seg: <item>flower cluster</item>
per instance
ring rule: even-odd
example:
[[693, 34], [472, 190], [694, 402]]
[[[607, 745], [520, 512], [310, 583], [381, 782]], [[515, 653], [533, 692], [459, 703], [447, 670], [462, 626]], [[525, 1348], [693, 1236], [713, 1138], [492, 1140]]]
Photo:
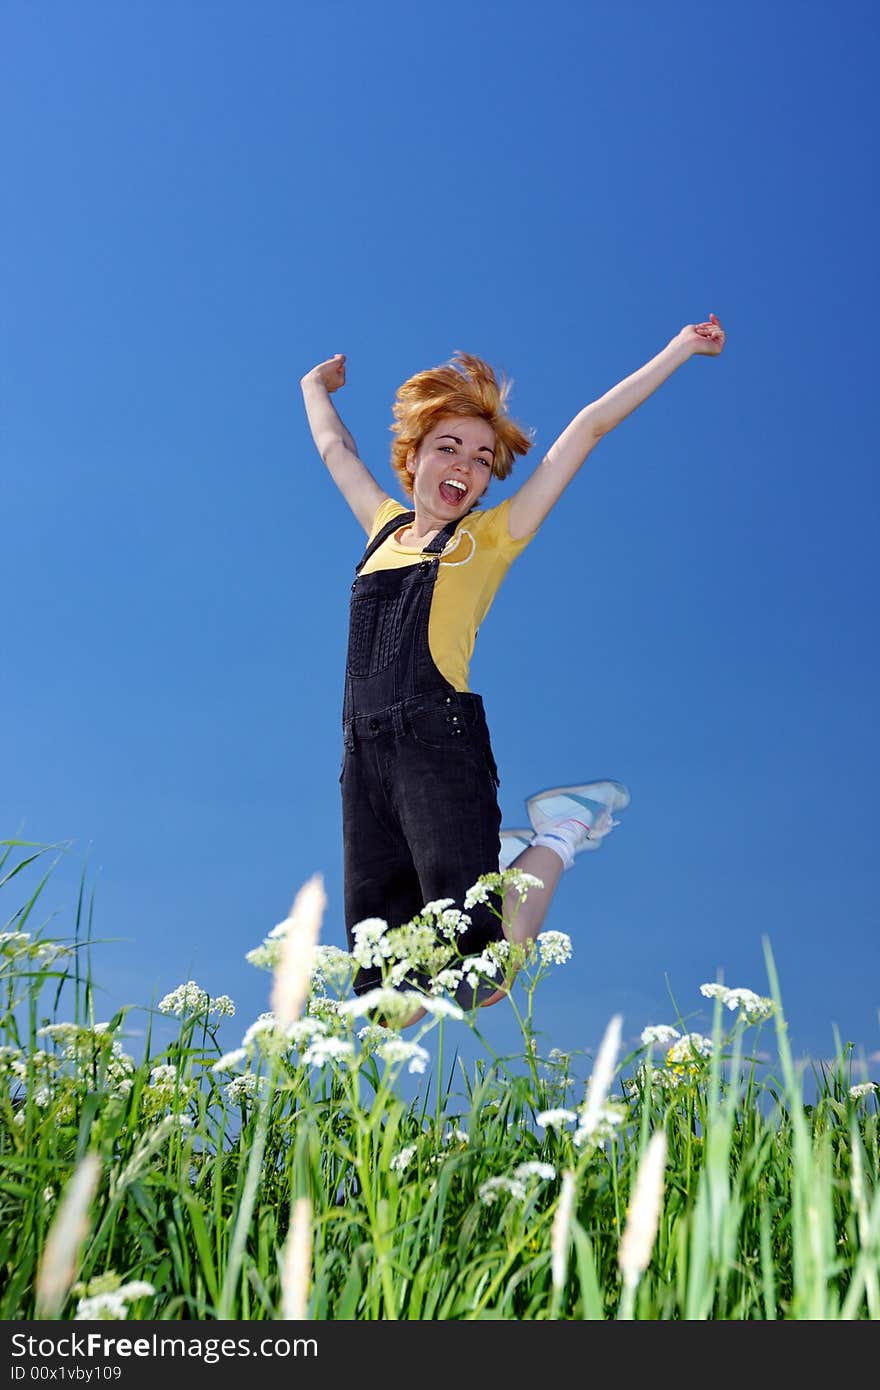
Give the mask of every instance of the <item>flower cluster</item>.
[[605, 1099], [596, 1109], [589, 1109], [586, 1102], [576, 1111], [562, 1106], [539, 1112], [536, 1117], [536, 1122], [541, 1128], [561, 1130], [564, 1126], [576, 1124], [572, 1142], [579, 1147], [601, 1148], [614, 1137], [617, 1131], [629, 1117], [628, 1107], [618, 1098]]
[[141, 1113], [146, 1120], [160, 1119], [170, 1108], [183, 1109], [195, 1092], [196, 1082], [184, 1080], [178, 1068], [169, 1064], [159, 1064], [151, 1067], [149, 1081], [142, 1090], [140, 1100]]
[[49, 967], [59, 959], [75, 954], [75, 948], [56, 941], [42, 941], [32, 938], [30, 932], [18, 931], [2, 931], [0, 935], [0, 974], [5, 973], [8, 968], [17, 969], [26, 964]]
[[228, 995], [220, 995], [213, 998], [194, 981], [190, 980], [179, 986], [161, 999], [157, 1007], [160, 1012], [181, 1017], [213, 1013], [221, 1017], [225, 1015], [234, 1016], [236, 1006]]
[[[84, 1082], [89, 1089], [99, 1089], [118, 1102], [124, 1101], [131, 1092], [136, 1069], [134, 1060], [113, 1036], [107, 1023], [96, 1023], [92, 1027], [71, 1022], [61, 1022], [42, 1026], [37, 1035], [46, 1038], [59, 1049], [54, 1053], [39, 1051], [32, 1055], [31, 1063], [37, 1070], [32, 1075], [40, 1076], [33, 1093], [35, 1104], [46, 1106], [53, 1098], [61, 1101], [55, 1117], [63, 1121], [73, 1116], [72, 1091]], [[25, 1071], [19, 1071], [20, 1078], [25, 1079]]]
[[880, 1092], [880, 1087], [877, 1082], [869, 1081], [868, 1082], [860, 1083], [853, 1085], [849, 1088], [849, 1093], [852, 1098], [857, 1100], [873, 1093]]
[[73, 1320], [123, 1320], [127, 1318], [129, 1304], [139, 1299], [155, 1296], [154, 1285], [138, 1280], [125, 1282], [112, 1270], [85, 1283], [79, 1281], [72, 1286], [70, 1293], [79, 1300]]
[[[488, 980], [502, 989], [522, 965], [538, 956], [542, 967], [566, 962], [571, 956], [571, 939], [562, 932], [547, 932], [535, 943], [511, 945], [506, 939], [491, 943], [478, 955], [462, 956], [459, 940], [471, 925], [470, 907], [488, 902], [493, 893], [524, 899], [529, 889], [542, 884], [536, 877], [512, 869], [484, 876], [467, 892], [464, 911], [450, 897], [429, 902], [407, 923], [393, 928], [380, 918], [367, 918], [354, 926], [352, 953], [330, 946], [315, 946], [304, 1015], [282, 1028], [272, 1012], [261, 1014], [248, 1028], [239, 1047], [225, 1053], [211, 1067], [215, 1073], [242, 1071], [225, 1085], [232, 1098], [247, 1100], [256, 1094], [248, 1073], [261, 1057], [309, 1067], [342, 1066], [357, 1070], [364, 1056], [371, 1054], [391, 1067], [406, 1067], [410, 1073], [424, 1073], [431, 1058], [419, 1042], [406, 1042], [394, 1033], [415, 1017], [427, 1016], [426, 1029], [439, 1019], [463, 1020], [463, 1010], [446, 995], [456, 992], [464, 981], [474, 989]], [[192, 980], [161, 1000], [160, 1011], [189, 1016], [210, 1011], [225, 1012], [226, 996], [214, 1001]], [[288, 921], [276, 925], [246, 959], [260, 969], [278, 970]], [[381, 984], [360, 996], [334, 998], [348, 992], [359, 969], [379, 971]], [[353, 1019], [365, 1016], [370, 1021], [353, 1036], [350, 1032]]]
[[483, 1182], [478, 1189], [478, 1197], [485, 1206], [493, 1205], [504, 1194], [518, 1201], [524, 1200], [528, 1194], [530, 1181], [549, 1181], [555, 1179], [556, 1171], [552, 1164], [533, 1161], [527, 1161], [516, 1166], [511, 1174], [495, 1176]]
[[405, 1171], [412, 1161], [417, 1151], [417, 1146], [415, 1144], [406, 1146], [397, 1153], [390, 1161], [389, 1168], [394, 1172], [400, 1173]]
[[491, 893], [504, 894], [511, 891], [517, 895], [520, 901], [525, 901], [530, 888], [543, 888], [543, 881], [535, 876], [515, 868], [509, 868], [495, 873], [488, 873], [481, 876], [475, 885], [468, 889], [464, 899], [464, 908], [468, 909], [479, 903], [487, 903]]
[[569, 934], [554, 930], [541, 933], [537, 939], [537, 943], [542, 964], [565, 964], [572, 956], [572, 943]]
[[731, 1011], [742, 1013], [748, 1022], [760, 1022], [770, 1017], [774, 1012], [776, 1007], [772, 998], [760, 996], [748, 988], [728, 988], [718, 983], [707, 983], [700, 986], [700, 991], [703, 996], [709, 998], [717, 997]]

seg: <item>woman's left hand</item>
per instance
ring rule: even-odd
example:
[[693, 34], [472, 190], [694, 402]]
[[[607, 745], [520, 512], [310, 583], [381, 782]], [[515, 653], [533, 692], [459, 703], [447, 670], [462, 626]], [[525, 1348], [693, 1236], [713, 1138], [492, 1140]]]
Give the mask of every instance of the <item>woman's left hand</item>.
[[686, 325], [681, 331], [679, 335], [689, 349], [692, 354], [697, 354], [717, 356], [721, 353], [725, 342], [725, 334], [716, 316], [713, 312], [709, 317], [709, 321], [693, 325]]

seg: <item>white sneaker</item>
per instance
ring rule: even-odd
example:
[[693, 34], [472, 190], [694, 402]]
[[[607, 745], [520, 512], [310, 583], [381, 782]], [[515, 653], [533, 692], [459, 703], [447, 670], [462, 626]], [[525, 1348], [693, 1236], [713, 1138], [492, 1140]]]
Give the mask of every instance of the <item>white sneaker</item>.
[[504, 871], [532, 842], [534, 833], [531, 828], [502, 828], [500, 834], [499, 868]]
[[575, 833], [574, 852], [599, 849], [602, 841], [619, 822], [612, 813], [626, 808], [630, 802], [630, 793], [622, 782], [606, 780], [582, 784], [551, 788], [527, 798], [526, 806], [531, 823], [538, 835], [551, 830], [555, 823], [565, 822], [568, 834]]

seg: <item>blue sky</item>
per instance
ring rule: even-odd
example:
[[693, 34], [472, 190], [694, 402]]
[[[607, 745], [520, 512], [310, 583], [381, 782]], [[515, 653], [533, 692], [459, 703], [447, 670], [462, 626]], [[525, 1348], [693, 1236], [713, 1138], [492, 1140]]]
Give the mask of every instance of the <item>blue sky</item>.
[[[613, 776], [629, 784], [633, 801], [610, 840], [565, 875], [547, 925], [572, 934], [575, 958], [541, 989], [535, 1015], [547, 1046], [592, 1049], [616, 1011], [630, 1041], [649, 1023], [674, 1022], [670, 989], [692, 1028], [711, 1026], [699, 984], [717, 977], [767, 993], [762, 938], [771, 940], [795, 1048], [829, 1054], [836, 1026], [879, 1077], [878, 858], [874, 815], [878, 768], [876, 344], [878, 212], [873, 176], [878, 23], [873, 5], [544, 4], [445, 4], [442, 17], [410, 4], [10, 3], [4, 7], [3, 421], [2, 836], [71, 843], [43, 896], [59, 933], [69, 932], [82, 869], [95, 894], [100, 1016], [122, 1003], [148, 1004], [187, 978], [237, 1001], [228, 1046], [268, 1003], [268, 978], [243, 962], [311, 874], [322, 873], [329, 901], [322, 939], [343, 946], [339, 785], [341, 700], [349, 585], [364, 537], [313, 449], [297, 383], [308, 367], [337, 351], [348, 354], [348, 385], [334, 398], [370, 470], [390, 492], [390, 402], [402, 379], [465, 348], [514, 377], [513, 413], [536, 431], [535, 449], [486, 500], [507, 497], [579, 409], [658, 352], [683, 325], [717, 313], [728, 335], [721, 359], [695, 358], [599, 446], [507, 578], [479, 635], [470, 680], [488, 707], [506, 824], [522, 824], [524, 797], [554, 783]], [[503, 1049], [514, 1035], [505, 1006], [480, 1017], [492, 1045]]]

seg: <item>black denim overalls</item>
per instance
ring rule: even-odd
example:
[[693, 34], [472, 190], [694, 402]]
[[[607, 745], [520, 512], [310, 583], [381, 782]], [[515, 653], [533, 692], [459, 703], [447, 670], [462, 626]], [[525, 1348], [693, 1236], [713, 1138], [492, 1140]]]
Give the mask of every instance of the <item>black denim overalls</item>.
[[[355, 924], [367, 918], [381, 918], [391, 927], [405, 924], [427, 903], [445, 897], [461, 909], [465, 892], [482, 873], [498, 871], [501, 816], [497, 800], [498, 777], [481, 696], [456, 690], [436, 667], [429, 648], [428, 625], [440, 554], [459, 522], [454, 520], [425, 547], [420, 560], [404, 567], [359, 574], [364, 564], [388, 536], [416, 519], [413, 512], [396, 515], [369, 544], [358, 566], [352, 590], [343, 718], [344, 752], [341, 778], [343, 815], [346, 929], [351, 950]], [[489, 941], [502, 939], [501, 925], [487, 904], [468, 910], [473, 922], [458, 943], [463, 954], [478, 954]], [[379, 982], [379, 968], [359, 971], [354, 990], [361, 994]]]

